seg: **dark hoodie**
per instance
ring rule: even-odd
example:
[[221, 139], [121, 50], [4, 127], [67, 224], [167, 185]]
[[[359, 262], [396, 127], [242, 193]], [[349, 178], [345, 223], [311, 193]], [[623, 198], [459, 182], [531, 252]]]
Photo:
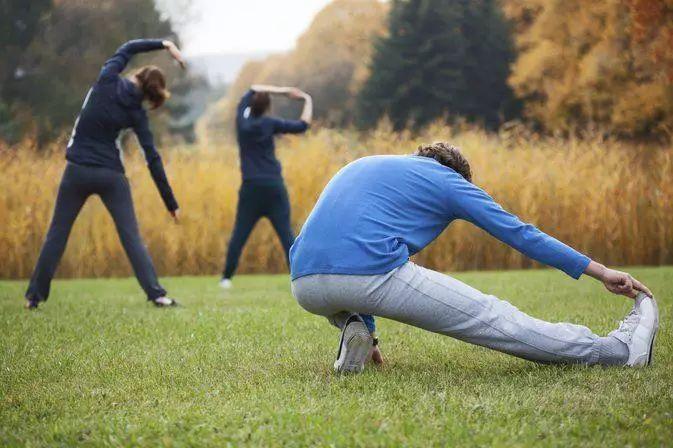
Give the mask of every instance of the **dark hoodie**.
[[85, 166], [103, 167], [124, 173], [119, 142], [120, 132], [128, 128], [133, 129], [143, 150], [149, 170], [166, 206], [169, 211], [177, 210], [178, 206], [166, 176], [161, 158], [155, 147], [146, 112], [142, 106], [143, 94], [135, 84], [120, 75], [134, 54], [163, 49], [162, 40], [152, 39], [141, 39], [127, 42], [105, 63], [96, 82], [87, 95], [80, 114], [76, 121], [72, 136], [66, 150], [66, 159], [72, 163]]

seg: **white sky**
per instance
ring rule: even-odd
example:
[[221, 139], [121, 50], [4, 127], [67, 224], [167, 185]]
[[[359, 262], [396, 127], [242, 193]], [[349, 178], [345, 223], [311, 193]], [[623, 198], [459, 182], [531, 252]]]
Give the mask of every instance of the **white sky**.
[[[183, 26], [178, 25], [184, 52], [189, 56], [212, 53], [242, 53], [266, 51], [279, 51], [291, 49], [299, 35], [306, 30], [316, 13], [322, 9], [331, 0], [192, 0], [190, 14], [192, 18]], [[172, 15], [177, 13], [173, 10]]]

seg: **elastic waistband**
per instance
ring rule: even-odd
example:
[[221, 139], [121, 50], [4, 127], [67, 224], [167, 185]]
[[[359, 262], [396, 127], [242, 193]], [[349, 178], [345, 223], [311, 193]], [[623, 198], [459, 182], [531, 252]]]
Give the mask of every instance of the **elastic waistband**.
[[121, 171], [117, 169], [105, 166], [91, 164], [87, 164], [77, 163], [70, 160], [66, 159], [66, 168], [71, 167], [76, 169], [97, 170], [101, 170], [121, 175], [125, 175], [125, 173], [122, 169]]

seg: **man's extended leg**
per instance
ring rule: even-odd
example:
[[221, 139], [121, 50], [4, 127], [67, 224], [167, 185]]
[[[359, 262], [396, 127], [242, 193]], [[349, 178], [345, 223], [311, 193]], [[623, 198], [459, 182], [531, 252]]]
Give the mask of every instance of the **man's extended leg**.
[[46, 301], [49, 295], [51, 282], [64, 251], [73, 225], [88, 196], [87, 192], [80, 184], [76, 166], [67, 165], [59, 189], [50, 226], [25, 295], [26, 299], [33, 302]]
[[[386, 274], [374, 276], [316, 275], [295, 280], [294, 289], [300, 304], [310, 311], [334, 311], [339, 309], [385, 317], [523, 358], [544, 363], [624, 364], [628, 356], [628, 348], [614, 337], [599, 337], [584, 326], [565, 323], [549, 323], [529, 316], [512, 305], [493, 296], [487, 295], [449, 276], [425, 269], [410, 262]], [[328, 304], [328, 309], [323, 305], [314, 309], [315, 300], [306, 301], [302, 299], [303, 282], [319, 282], [322, 292], [321, 302]]]

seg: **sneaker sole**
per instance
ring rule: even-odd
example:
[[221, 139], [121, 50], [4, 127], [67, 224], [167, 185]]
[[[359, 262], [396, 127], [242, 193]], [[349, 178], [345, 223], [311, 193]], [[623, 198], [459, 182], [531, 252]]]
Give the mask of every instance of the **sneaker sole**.
[[173, 301], [169, 304], [162, 304], [155, 302], [153, 302], [154, 306], [158, 308], [174, 308], [181, 307], [180, 303], [175, 300], [171, 299]]
[[364, 365], [372, 345], [372, 339], [364, 324], [360, 322], [351, 322], [346, 329], [346, 332], [352, 332], [352, 334], [346, 334], [345, 337], [346, 352], [343, 360], [340, 364], [338, 358], [334, 365], [335, 370], [340, 373], [360, 373], [364, 370]]
[[658, 320], [659, 313], [658, 306], [656, 300], [652, 297], [652, 302], [656, 311], [657, 318], [655, 322], [654, 330], [652, 334], [652, 337], [650, 341], [649, 351], [647, 364], [645, 364], [649, 366], [653, 363], [654, 353], [654, 348], [658, 331], [658, 327], [659, 319]]

